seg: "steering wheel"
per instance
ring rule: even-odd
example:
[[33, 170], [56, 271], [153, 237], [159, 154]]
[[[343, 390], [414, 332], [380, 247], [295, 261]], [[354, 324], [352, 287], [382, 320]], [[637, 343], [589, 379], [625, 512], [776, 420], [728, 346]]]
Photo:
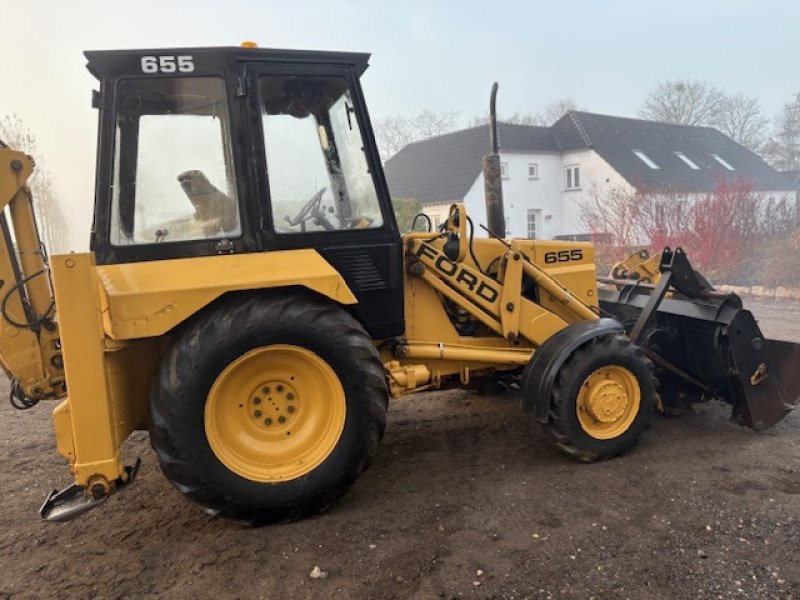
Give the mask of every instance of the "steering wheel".
[[285, 215], [285, 219], [292, 227], [302, 223], [313, 216], [318, 213], [324, 192], [327, 190], [327, 187], [323, 187], [310, 198], [293, 219]]

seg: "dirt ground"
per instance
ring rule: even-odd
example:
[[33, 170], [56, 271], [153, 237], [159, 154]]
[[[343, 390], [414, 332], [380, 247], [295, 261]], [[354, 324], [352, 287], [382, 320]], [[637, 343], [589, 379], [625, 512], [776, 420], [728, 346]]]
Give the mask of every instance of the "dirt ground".
[[[468, 392], [453, 391], [407, 398], [392, 403], [387, 433], [375, 463], [350, 494], [325, 515], [290, 524], [250, 529], [210, 517], [186, 502], [161, 474], [145, 434], [136, 434], [126, 448], [130, 461], [141, 455], [143, 463], [138, 480], [131, 488], [79, 520], [64, 524], [41, 523], [36, 512], [46, 492], [69, 481], [65, 465], [55, 452], [48, 404], [21, 413], [0, 402], [0, 561], [0, 598], [452, 598], [703, 598], [800, 599], [800, 414], [793, 414], [768, 432], [756, 433], [728, 422], [725, 407], [707, 404], [680, 419], [657, 418], [636, 449], [624, 457], [594, 465], [577, 464], [556, 451], [544, 429], [519, 411], [517, 396], [483, 397]], [[800, 303], [749, 302], [767, 335], [800, 342]], [[308, 576], [316, 566], [328, 576], [315, 579]]]

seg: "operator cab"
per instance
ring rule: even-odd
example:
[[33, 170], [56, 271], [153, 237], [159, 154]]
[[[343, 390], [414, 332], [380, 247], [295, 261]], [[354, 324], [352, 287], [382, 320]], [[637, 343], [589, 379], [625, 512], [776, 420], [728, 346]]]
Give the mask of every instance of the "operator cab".
[[100, 111], [95, 218], [90, 242], [99, 264], [109, 264], [313, 247], [341, 273], [360, 302], [355, 311], [374, 338], [389, 337], [403, 332], [401, 243], [358, 79], [367, 67], [367, 54], [235, 48], [185, 49], [87, 52], [88, 67], [101, 83], [93, 103]]

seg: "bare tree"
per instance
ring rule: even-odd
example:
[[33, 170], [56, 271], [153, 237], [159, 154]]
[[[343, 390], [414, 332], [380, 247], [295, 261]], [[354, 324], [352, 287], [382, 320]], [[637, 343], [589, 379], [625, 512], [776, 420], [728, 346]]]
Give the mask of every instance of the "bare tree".
[[411, 120], [417, 139], [425, 139], [453, 131], [455, 129], [458, 113], [454, 111], [435, 112], [425, 109]]
[[[550, 126], [568, 112], [574, 110], [583, 110], [572, 97], [566, 97], [550, 103], [540, 110], [541, 111], [524, 113], [516, 112], [510, 115], [499, 116], [498, 120], [505, 123], [539, 126]], [[488, 113], [480, 117], [477, 116], [470, 119], [467, 126], [472, 127], [484, 125], [488, 122]]]
[[[540, 120], [539, 115], [530, 112], [526, 113], [515, 112], [510, 115], [498, 115], [498, 122], [521, 125], [529, 125], [540, 126], [543, 124]], [[467, 127], [477, 127], [489, 124], [489, 114], [486, 113], [482, 116], [473, 116], [468, 122]]]
[[774, 121], [773, 134], [763, 150], [767, 159], [776, 169], [785, 170], [800, 170], [800, 93], [797, 93], [793, 102], [787, 103]]
[[565, 97], [548, 104], [538, 113], [539, 122], [544, 125], [551, 125], [567, 113], [571, 111], [582, 110], [579, 106], [574, 98], [570, 97]]
[[384, 162], [410, 143], [450, 132], [455, 129], [458, 113], [453, 111], [435, 112], [427, 109], [413, 117], [393, 116], [377, 119], [374, 123], [376, 140], [381, 157]]
[[376, 141], [378, 149], [383, 161], [386, 161], [404, 147], [414, 141], [414, 131], [409, 119], [401, 116], [391, 116], [375, 120], [374, 126]]
[[32, 191], [34, 210], [42, 238], [47, 247], [49, 252], [57, 252], [66, 250], [68, 245], [68, 233], [66, 219], [56, 196], [55, 189], [51, 175], [47, 172], [43, 158], [39, 151], [36, 138], [17, 115], [0, 117], [0, 138], [13, 149], [21, 151], [33, 157], [37, 167], [28, 183]]
[[663, 81], [648, 93], [640, 114], [643, 118], [669, 123], [700, 126], [701, 125], [712, 125], [717, 114], [726, 100], [725, 93], [703, 81], [695, 80], [678, 79]]
[[722, 132], [738, 143], [754, 152], [759, 152], [765, 142], [768, 120], [762, 115], [758, 97], [748, 97], [742, 94], [737, 94], [725, 98], [721, 104], [718, 113], [710, 122]]

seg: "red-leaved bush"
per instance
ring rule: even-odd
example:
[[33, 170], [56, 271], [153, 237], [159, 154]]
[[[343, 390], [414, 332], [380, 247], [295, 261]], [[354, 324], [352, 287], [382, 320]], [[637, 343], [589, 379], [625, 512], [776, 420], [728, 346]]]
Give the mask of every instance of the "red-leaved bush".
[[[777, 270], [763, 269], [768, 250], [781, 241], [798, 236], [798, 212], [793, 203], [766, 198], [755, 192], [752, 183], [742, 179], [726, 180], [720, 179], [710, 193], [692, 194], [666, 189], [659, 190], [639, 189], [634, 190], [614, 189], [601, 194], [593, 188], [589, 201], [582, 206], [582, 221], [594, 235], [600, 272], [637, 249], [644, 247], [658, 253], [665, 247], [684, 247], [695, 268], [716, 282], [772, 284], [765, 280], [767, 274]], [[781, 281], [779, 285], [791, 285], [791, 281]], [[799, 256], [787, 260], [800, 261]]]

